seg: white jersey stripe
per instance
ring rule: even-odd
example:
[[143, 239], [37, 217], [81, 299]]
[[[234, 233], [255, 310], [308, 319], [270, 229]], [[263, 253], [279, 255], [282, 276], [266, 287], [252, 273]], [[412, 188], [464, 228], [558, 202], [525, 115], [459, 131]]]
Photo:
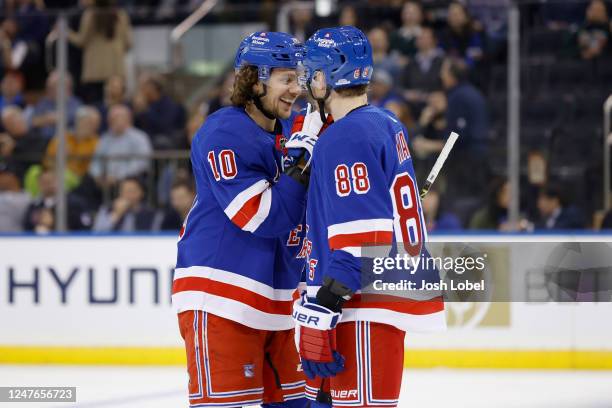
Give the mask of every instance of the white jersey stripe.
[[342, 322], [355, 321], [366, 321], [382, 323], [391, 325], [401, 330], [409, 332], [437, 332], [446, 330], [445, 310], [425, 315], [416, 315], [398, 312], [387, 309], [377, 308], [343, 308]]
[[272, 199], [272, 193], [270, 189], [266, 189], [262, 194], [262, 195], [258, 210], [251, 219], [242, 229], [249, 232], [254, 232], [265, 220], [268, 216], [270, 211]]
[[260, 180], [255, 183], [249, 187], [238, 194], [234, 198], [224, 210], [229, 219], [232, 219], [243, 206], [249, 200], [255, 196], [265, 191], [270, 185], [268, 181], [264, 180]]
[[201, 310], [239, 323], [255, 329], [275, 331], [284, 330], [288, 330], [294, 328], [294, 323], [293, 318], [289, 315], [272, 314], [260, 311], [244, 303], [227, 298], [197, 291], [184, 291], [172, 295], [172, 304], [178, 313], [189, 310]]
[[393, 231], [393, 219], [387, 219], [381, 218], [379, 219], [365, 219], [330, 225], [328, 228], [328, 238], [338, 235], [353, 234], [376, 231]]

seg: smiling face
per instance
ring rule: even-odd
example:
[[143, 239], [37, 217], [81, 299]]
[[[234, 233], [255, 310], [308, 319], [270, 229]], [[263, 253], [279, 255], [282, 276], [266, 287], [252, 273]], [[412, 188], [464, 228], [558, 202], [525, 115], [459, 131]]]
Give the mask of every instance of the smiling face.
[[[261, 98], [262, 103], [264, 108], [274, 116], [278, 118], [285, 119], [289, 118], [291, 114], [293, 105], [301, 92], [301, 88], [299, 84], [297, 70], [277, 68], [272, 70], [270, 77], [267, 83], [266, 95]], [[263, 88], [262, 83], [257, 85]]]

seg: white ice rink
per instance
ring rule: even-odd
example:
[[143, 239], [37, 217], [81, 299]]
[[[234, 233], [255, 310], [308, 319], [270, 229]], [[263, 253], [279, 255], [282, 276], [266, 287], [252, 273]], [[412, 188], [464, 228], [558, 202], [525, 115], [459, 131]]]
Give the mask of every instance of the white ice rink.
[[[409, 370], [405, 371], [400, 407], [440, 408], [612, 408], [612, 372], [576, 371], [503, 371], [433, 369], [429, 370]], [[68, 404], [54, 403], [0, 403], [0, 407], [56, 407], [108, 408], [119, 407], [142, 408], [176, 408], [187, 407], [185, 398], [186, 375], [181, 367], [94, 367], [72, 366], [16, 366], [0, 365], [0, 386], [77, 386], [77, 403]]]

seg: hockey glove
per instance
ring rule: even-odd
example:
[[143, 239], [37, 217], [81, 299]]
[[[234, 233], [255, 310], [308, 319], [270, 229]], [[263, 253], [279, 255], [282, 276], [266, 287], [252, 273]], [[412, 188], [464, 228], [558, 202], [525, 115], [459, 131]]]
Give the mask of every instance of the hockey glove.
[[306, 301], [298, 300], [294, 303], [293, 316], [296, 323], [296, 329], [299, 333], [298, 347], [304, 372], [308, 378], [313, 379], [317, 376], [322, 377], [331, 377], [344, 370], [344, 359], [336, 350], [336, 332], [335, 328], [341, 317], [341, 313], [336, 313], [325, 307]]
[[305, 163], [304, 170], [308, 167], [310, 163], [314, 146], [318, 139], [319, 134], [324, 125], [317, 111], [312, 111], [312, 107], [308, 103], [306, 110], [305, 115], [301, 115], [296, 118], [292, 131], [292, 135], [284, 146], [287, 150], [288, 162], [298, 163], [302, 157]]

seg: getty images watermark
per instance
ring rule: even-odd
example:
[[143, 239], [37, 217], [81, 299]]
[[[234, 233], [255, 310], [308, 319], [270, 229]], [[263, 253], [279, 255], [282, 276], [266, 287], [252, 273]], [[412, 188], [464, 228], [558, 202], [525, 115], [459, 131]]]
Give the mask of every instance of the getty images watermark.
[[450, 292], [454, 291], [465, 292], [486, 291], [484, 272], [487, 268], [487, 253], [479, 253], [471, 255], [453, 256], [433, 256], [422, 252], [418, 257], [399, 253], [394, 256], [378, 257], [371, 257], [371, 270], [372, 274], [369, 279], [371, 283], [371, 292], [386, 292], [435, 291]]

